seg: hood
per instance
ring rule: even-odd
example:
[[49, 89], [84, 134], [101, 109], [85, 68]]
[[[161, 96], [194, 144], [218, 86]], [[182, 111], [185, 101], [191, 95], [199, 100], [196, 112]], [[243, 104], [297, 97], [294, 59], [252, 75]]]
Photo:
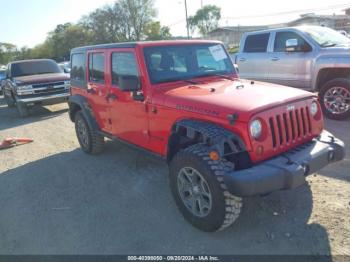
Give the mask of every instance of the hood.
[[69, 75], [62, 73], [53, 73], [49, 74], [43, 74], [26, 76], [16, 77], [14, 79], [18, 84], [23, 85], [35, 84], [44, 83], [54, 82], [61, 81], [66, 81], [70, 79], [69, 76]]
[[350, 54], [350, 45], [346, 46], [340, 46], [328, 47], [324, 47], [320, 49], [320, 54], [323, 55], [328, 55], [326, 54], [333, 55], [344, 55], [349, 56]]
[[269, 108], [291, 103], [294, 101], [315, 97], [312, 93], [298, 89], [267, 83], [258, 82], [238, 81], [223, 80], [217, 82], [200, 85], [187, 85], [165, 90], [163, 90], [163, 98], [159, 102], [166, 106], [188, 111], [226, 118], [228, 114], [233, 114], [237, 113], [239, 116], [238, 121], [249, 121], [253, 115]]

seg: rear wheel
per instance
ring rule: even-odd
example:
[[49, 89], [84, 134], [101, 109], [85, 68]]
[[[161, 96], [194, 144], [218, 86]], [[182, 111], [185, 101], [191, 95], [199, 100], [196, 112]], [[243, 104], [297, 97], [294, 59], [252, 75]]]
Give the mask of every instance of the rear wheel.
[[174, 198], [179, 209], [187, 221], [196, 227], [203, 231], [212, 232], [225, 229], [235, 222], [241, 212], [242, 204], [242, 199], [234, 196], [229, 193], [223, 179], [223, 175], [228, 169], [232, 169], [225, 160], [213, 161], [209, 158], [209, 152], [205, 145], [198, 144], [190, 147], [179, 152], [173, 159], [170, 164], [170, 185]]
[[329, 81], [321, 88], [319, 95], [322, 108], [324, 113], [328, 118], [338, 120], [342, 120], [350, 117], [350, 80], [345, 78], [340, 78]]
[[80, 111], [76, 113], [75, 120], [75, 127], [78, 140], [81, 147], [84, 152], [90, 154], [98, 154], [102, 152], [104, 148], [104, 137], [96, 132], [96, 131], [91, 129], [87, 123], [87, 122], [84, 116], [81, 111]]

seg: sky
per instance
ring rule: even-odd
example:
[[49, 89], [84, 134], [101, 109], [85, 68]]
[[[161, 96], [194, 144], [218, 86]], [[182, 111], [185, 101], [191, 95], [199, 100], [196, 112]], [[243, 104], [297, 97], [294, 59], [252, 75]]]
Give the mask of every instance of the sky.
[[[45, 40], [47, 33], [51, 31], [59, 24], [70, 22], [76, 22], [84, 15], [88, 14], [97, 8], [114, 2], [116, 0], [4, 0], [0, 0], [0, 42], [7, 42], [12, 43], [20, 47], [24, 46], [31, 47], [41, 43]], [[222, 8], [222, 19], [220, 23], [221, 26], [251, 25], [261, 25], [286, 22], [298, 18], [300, 14], [314, 12], [318, 14], [341, 14], [343, 9], [350, 6], [350, 0], [346, 1], [342, 0], [294, 0], [289, 2], [278, 0], [267, 0], [261, 1], [245, 0], [241, 1], [235, 0], [187, 0], [188, 15], [194, 15], [201, 5], [214, 4]], [[186, 36], [186, 21], [184, 0], [155, 0], [155, 7], [158, 13], [157, 18], [163, 25], [169, 26], [173, 35], [178, 36]]]

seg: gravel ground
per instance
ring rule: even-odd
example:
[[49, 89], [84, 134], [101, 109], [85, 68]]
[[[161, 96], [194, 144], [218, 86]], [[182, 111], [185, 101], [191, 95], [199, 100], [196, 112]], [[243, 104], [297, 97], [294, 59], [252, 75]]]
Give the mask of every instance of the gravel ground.
[[[350, 255], [350, 158], [324, 169], [320, 173], [309, 177], [307, 185], [292, 191], [277, 192], [265, 197], [246, 198], [243, 213], [236, 223], [226, 231], [212, 234], [200, 232], [185, 222], [175, 205], [168, 187], [167, 166], [161, 160], [115, 142], [108, 142], [105, 154], [95, 157], [86, 155], [80, 150], [74, 131], [74, 125], [69, 121], [66, 104], [35, 109], [32, 116], [26, 119], [19, 118], [16, 109], [8, 109], [0, 98], [0, 139], [11, 136], [28, 137], [35, 139], [34, 143], [0, 152], [0, 254], [201, 254], [299, 254]], [[327, 121], [327, 128], [350, 145], [350, 121], [340, 122]]]

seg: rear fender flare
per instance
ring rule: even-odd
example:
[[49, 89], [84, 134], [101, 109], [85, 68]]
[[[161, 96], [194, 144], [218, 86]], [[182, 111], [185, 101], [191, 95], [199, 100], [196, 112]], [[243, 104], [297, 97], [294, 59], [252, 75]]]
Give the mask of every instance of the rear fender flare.
[[99, 126], [97, 122], [93, 111], [88, 101], [84, 96], [78, 95], [74, 95], [69, 98], [68, 102], [69, 108], [69, 115], [72, 122], [75, 122], [75, 114], [79, 111], [81, 111], [85, 118], [88, 124], [90, 129], [95, 130], [100, 130]]

